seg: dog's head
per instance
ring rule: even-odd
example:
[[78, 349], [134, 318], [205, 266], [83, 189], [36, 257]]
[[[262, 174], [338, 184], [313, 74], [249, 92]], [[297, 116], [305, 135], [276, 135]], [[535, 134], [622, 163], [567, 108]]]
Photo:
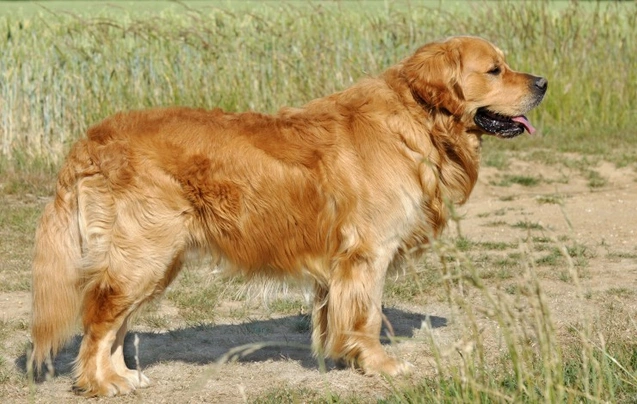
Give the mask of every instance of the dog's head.
[[427, 44], [405, 61], [402, 67], [402, 73], [409, 85], [413, 95], [419, 102], [433, 109], [439, 110], [467, 121], [467, 125], [476, 127], [480, 131], [501, 137], [508, 138], [522, 134], [526, 130], [531, 134], [536, 131], [524, 115], [540, 103], [547, 89], [547, 79], [514, 71], [506, 63], [502, 51], [487, 41], [476, 37], [454, 37], [445, 41]]

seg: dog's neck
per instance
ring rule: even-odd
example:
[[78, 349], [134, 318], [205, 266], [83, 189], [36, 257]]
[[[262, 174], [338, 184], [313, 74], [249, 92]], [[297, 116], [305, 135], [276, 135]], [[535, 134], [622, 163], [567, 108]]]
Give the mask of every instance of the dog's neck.
[[[406, 146], [411, 150], [421, 156], [421, 163], [435, 168], [435, 175], [440, 185], [442, 193], [441, 197], [455, 203], [464, 203], [470, 194], [477, 181], [481, 147], [481, 134], [473, 131], [467, 131], [463, 121], [466, 117], [453, 115], [449, 111], [431, 106], [426, 101], [410, 88], [406, 80], [401, 79], [400, 64], [384, 72], [380, 77], [401, 100], [402, 104], [406, 106], [410, 114], [423, 125], [423, 130], [418, 134], [403, 133], [402, 139]], [[431, 146], [445, 152], [437, 155], [431, 153]], [[423, 140], [421, 136], [428, 136]]]

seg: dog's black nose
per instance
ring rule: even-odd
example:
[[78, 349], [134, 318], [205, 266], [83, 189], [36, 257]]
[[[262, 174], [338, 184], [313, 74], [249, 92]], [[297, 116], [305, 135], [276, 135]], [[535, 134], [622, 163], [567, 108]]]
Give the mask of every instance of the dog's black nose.
[[548, 82], [546, 78], [542, 77], [537, 77], [534, 82], [535, 87], [541, 91], [544, 92], [546, 91], [548, 84]]

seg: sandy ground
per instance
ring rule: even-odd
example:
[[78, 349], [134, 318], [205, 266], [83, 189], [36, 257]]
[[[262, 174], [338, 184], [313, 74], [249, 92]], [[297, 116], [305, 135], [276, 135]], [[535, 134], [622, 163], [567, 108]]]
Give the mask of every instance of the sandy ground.
[[[129, 335], [127, 347], [129, 365], [135, 366], [134, 333], [139, 337], [139, 363], [144, 372], [153, 382], [152, 386], [129, 396], [107, 400], [111, 402], [212, 402], [225, 403], [242, 402], [282, 387], [313, 390], [321, 394], [334, 393], [344, 397], [355, 395], [366, 401], [372, 401], [392, 392], [392, 383], [409, 386], [423, 376], [434, 373], [430, 346], [422, 326], [428, 316], [437, 343], [442, 347], [452, 345], [458, 339], [459, 325], [453, 321], [450, 307], [442, 299], [431, 299], [424, 304], [402, 301], [386, 307], [385, 314], [402, 342], [387, 345], [388, 350], [415, 365], [413, 374], [391, 383], [381, 377], [361, 375], [350, 369], [337, 369], [330, 363], [323, 373], [308, 349], [310, 341], [309, 331], [301, 326], [305, 320], [302, 315], [273, 316], [257, 307], [240, 320], [221, 315], [214, 324], [195, 327], [171, 327], [159, 331], [138, 324]], [[573, 241], [586, 246], [588, 253], [586, 276], [582, 278], [582, 289], [592, 296], [588, 308], [573, 303], [577, 291], [572, 284], [550, 274], [550, 268], [543, 273], [541, 280], [554, 320], [560, 326], [595, 311], [601, 300], [614, 298], [634, 317], [637, 312], [637, 289], [637, 252], [635, 234], [637, 230], [637, 175], [632, 168], [617, 169], [609, 163], [592, 167], [608, 181], [600, 188], [590, 188], [587, 179], [578, 171], [515, 159], [506, 169], [485, 168], [481, 171], [479, 183], [468, 203], [460, 209], [462, 234], [474, 242], [520, 242], [530, 231], [510, 226], [521, 221], [537, 223], [543, 227], [537, 234]], [[85, 402], [72, 394], [70, 372], [79, 342], [78, 336], [56, 360], [57, 376], [38, 385], [33, 396], [37, 402]], [[0, 296], [0, 319], [28, 323], [29, 295], [25, 292], [2, 292]], [[13, 362], [16, 372], [24, 370], [24, 348], [28, 335], [26, 327], [9, 339], [14, 353], [5, 359]], [[1, 402], [24, 402], [29, 396], [28, 386], [0, 383]], [[218, 360], [230, 351], [245, 344], [265, 343], [269, 345], [234, 361], [218, 364]], [[507, 173], [531, 175], [542, 179], [537, 186], [496, 185]], [[164, 298], [158, 310], [167, 315], [176, 310]], [[230, 312], [233, 302], [221, 302], [219, 313]], [[627, 290], [626, 298], [608, 292], [609, 290]], [[562, 204], [539, 203], [557, 197]]]

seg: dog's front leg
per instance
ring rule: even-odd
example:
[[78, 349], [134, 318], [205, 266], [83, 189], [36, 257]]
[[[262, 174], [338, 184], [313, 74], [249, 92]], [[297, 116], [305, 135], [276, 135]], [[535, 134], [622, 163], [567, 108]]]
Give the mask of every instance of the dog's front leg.
[[386, 272], [392, 255], [388, 253], [380, 257], [349, 253], [346, 257], [337, 260], [332, 269], [327, 286], [317, 285], [315, 289], [315, 303], [313, 315], [313, 343], [316, 352], [337, 361], [358, 367], [368, 374], [384, 374], [392, 376], [408, 371], [410, 365], [389, 356], [382, 347], [379, 337], [382, 324], [382, 309], [381, 302]]

